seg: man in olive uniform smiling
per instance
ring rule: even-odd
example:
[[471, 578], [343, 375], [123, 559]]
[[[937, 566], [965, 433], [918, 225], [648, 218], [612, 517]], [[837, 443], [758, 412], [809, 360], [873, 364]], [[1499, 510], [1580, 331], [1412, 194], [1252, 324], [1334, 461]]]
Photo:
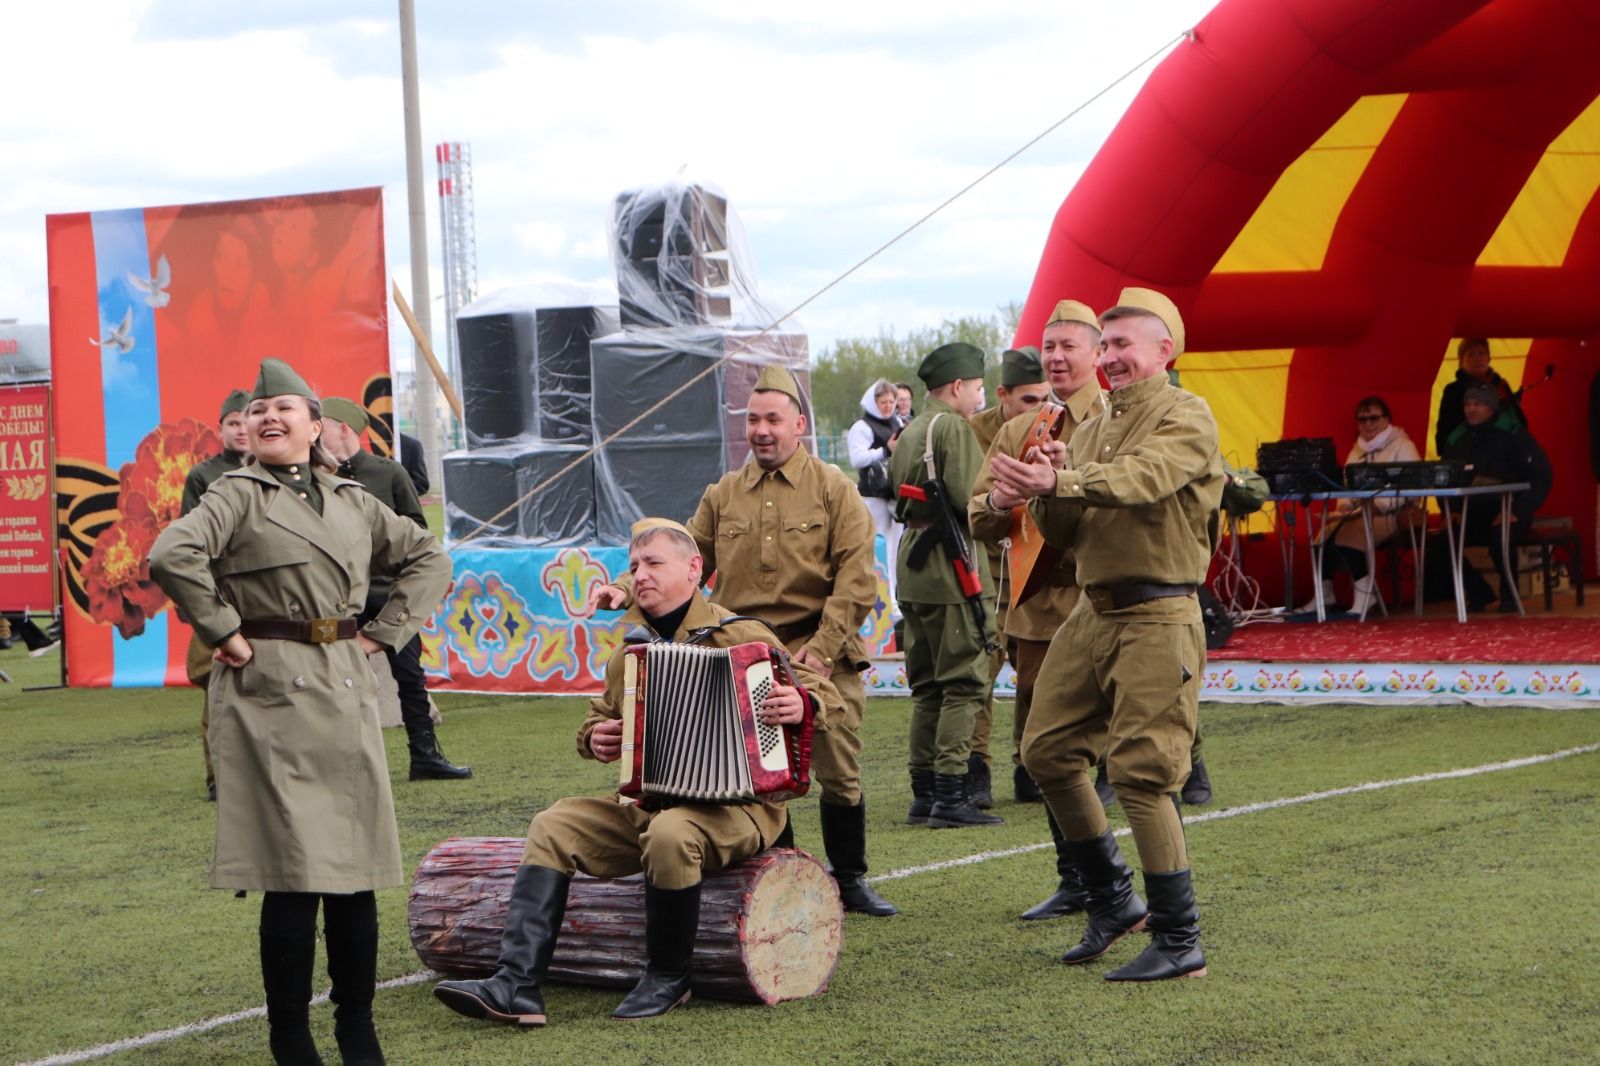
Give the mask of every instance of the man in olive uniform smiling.
[[[1064, 470], [1044, 456], [1025, 462], [1002, 455], [992, 457], [994, 506], [1008, 508], [1026, 500], [1048, 541], [1072, 548], [1083, 594], [1051, 643], [1040, 672], [1023, 746], [1023, 761], [1044, 794], [1088, 890], [1088, 924], [1081, 942], [1062, 957], [1066, 963], [1085, 963], [1103, 954], [1122, 936], [1150, 925], [1152, 942], [1132, 963], [1105, 974], [1110, 981], [1145, 981], [1205, 974], [1195, 898], [1176, 794], [1188, 776], [1206, 644], [1197, 592], [1217, 543], [1223, 471], [1215, 422], [1205, 400], [1170, 385], [1166, 367], [1183, 352], [1184, 324], [1172, 300], [1153, 290], [1129, 287], [1103, 315], [1099, 365], [1111, 387], [1107, 411], [1078, 427], [1068, 446]], [[1087, 772], [1105, 750], [1109, 777], [1128, 817], [1143, 866], [1148, 909], [1136, 893]]]

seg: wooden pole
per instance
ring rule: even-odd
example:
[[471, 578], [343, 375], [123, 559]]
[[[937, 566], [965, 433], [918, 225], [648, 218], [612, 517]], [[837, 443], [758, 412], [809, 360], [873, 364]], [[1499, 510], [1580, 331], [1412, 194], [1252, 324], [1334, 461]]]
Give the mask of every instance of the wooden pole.
[[397, 283], [393, 283], [393, 298], [402, 316], [413, 336], [418, 349], [424, 357], [437, 383], [458, 420], [464, 424], [464, 418], [462, 404], [451, 383], [433, 352], [429, 343]]

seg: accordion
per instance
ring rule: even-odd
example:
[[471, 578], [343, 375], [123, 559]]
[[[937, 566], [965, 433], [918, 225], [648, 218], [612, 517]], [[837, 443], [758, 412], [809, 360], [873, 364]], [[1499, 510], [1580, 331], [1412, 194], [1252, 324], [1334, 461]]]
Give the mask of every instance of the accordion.
[[759, 720], [759, 710], [774, 685], [787, 682], [787, 660], [781, 649], [757, 641], [719, 649], [678, 643], [656, 642], [625, 648], [619, 792], [626, 796], [707, 803], [736, 803], [797, 798], [807, 793], [813, 721], [810, 705], [797, 725], [768, 725]]

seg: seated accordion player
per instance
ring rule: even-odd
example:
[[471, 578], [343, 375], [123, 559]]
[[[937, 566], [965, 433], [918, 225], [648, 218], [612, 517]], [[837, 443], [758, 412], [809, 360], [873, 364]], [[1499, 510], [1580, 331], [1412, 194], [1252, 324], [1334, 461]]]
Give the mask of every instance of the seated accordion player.
[[803, 796], [808, 790], [813, 718], [809, 703], [801, 722], [795, 725], [769, 725], [759, 720], [760, 707], [774, 684], [794, 685], [783, 650], [758, 641], [720, 648], [659, 641], [625, 648], [619, 792], [625, 796], [706, 803], [735, 803], [788, 800]]

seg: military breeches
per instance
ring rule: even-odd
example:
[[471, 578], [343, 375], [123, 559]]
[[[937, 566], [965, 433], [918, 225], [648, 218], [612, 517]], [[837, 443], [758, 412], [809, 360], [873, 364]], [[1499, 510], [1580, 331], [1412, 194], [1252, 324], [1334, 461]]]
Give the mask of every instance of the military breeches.
[[1116, 621], [1102, 617], [1085, 597], [1078, 604], [1051, 642], [1042, 664], [1023, 739], [1023, 763], [1044, 792], [1068, 787], [1071, 775], [1080, 775], [1106, 754], [1110, 783], [1161, 793], [1177, 791], [1188, 776], [1196, 723], [1199, 679], [1204, 665], [1204, 624]]
[[844, 710], [828, 730], [815, 732], [813, 738], [811, 773], [820, 789], [822, 801], [841, 806], [859, 806], [863, 799], [860, 778], [860, 758], [863, 748], [861, 732], [866, 700], [865, 688], [860, 675], [850, 668], [842, 666], [831, 674], [830, 679], [842, 698]]
[[1016, 766], [1022, 763], [1022, 748], [1026, 725], [1029, 719], [1038, 677], [1050, 645], [1049, 641], [1041, 641], [1013, 638], [1009, 641], [1011, 652], [1011, 659], [1015, 673], [1016, 696], [1013, 711], [1013, 761]]
[[966, 604], [929, 604], [902, 602], [909, 642], [905, 662], [913, 700], [908, 763], [911, 770], [932, 770], [940, 774], [965, 775], [974, 721], [981, 708], [988, 683], [987, 657], [981, 633], [975, 633]]
[[972, 753], [981, 755], [986, 763], [990, 761], [989, 752], [989, 743], [992, 727], [995, 683], [1002, 668], [1010, 658], [1010, 641], [1002, 640], [998, 649], [987, 657], [989, 681], [982, 706], [975, 717], [971, 746]]
[[186, 657], [186, 674], [190, 682], [200, 688], [202, 701], [201, 730], [206, 783], [209, 788], [215, 781], [214, 765], [209, 745], [209, 725], [210, 721], [208, 688], [212, 664], [212, 649], [197, 636], [192, 634]]
[[522, 863], [560, 870], [569, 876], [578, 871], [601, 878], [619, 878], [643, 871], [649, 883], [661, 889], [681, 889], [700, 883], [704, 875], [759, 853], [766, 845], [751, 814], [741, 805], [710, 805], [688, 804], [653, 812], [606, 797], [568, 797], [536, 815], [530, 827]]

